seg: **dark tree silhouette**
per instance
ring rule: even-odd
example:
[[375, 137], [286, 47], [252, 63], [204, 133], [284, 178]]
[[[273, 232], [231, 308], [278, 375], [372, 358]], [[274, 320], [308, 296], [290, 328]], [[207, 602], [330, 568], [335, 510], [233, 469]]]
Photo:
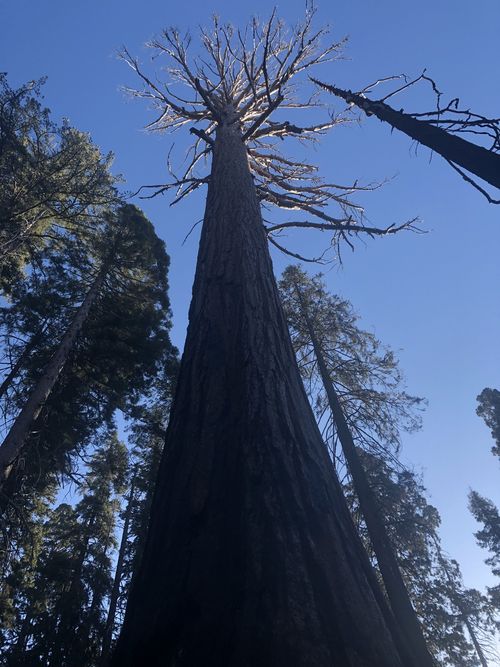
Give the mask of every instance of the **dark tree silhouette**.
[[[189, 36], [183, 39], [176, 30], [166, 30], [152, 45], [169, 59], [170, 83], [163, 84], [145, 74], [128, 52], [124, 57], [142, 79], [146, 89], [135, 93], [158, 104], [158, 117], [150, 127], [170, 130], [191, 123], [196, 140], [188, 170], [172, 184], [155, 187], [156, 194], [173, 186], [181, 189], [177, 199], [208, 182], [208, 192], [186, 341], [142, 563], [132, 587], [125, 620], [112, 663], [118, 667], [149, 665], [342, 665], [421, 665], [401, 639], [397, 626], [381, 594], [349, 513], [302, 386], [274, 279], [259, 202], [306, 213], [310, 219], [267, 228], [269, 239], [280, 247], [273, 235], [289, 224], [330, 230], [337, 245], [348, 235], [367, 231], [373, 235], [396, 232], [396, 228], [364, 228], [345, 189], [317, 180], [314, 167], [283, 157], [275, 142], [290, 136], [309, 140], [335, 124], [334, 118], [317, 125], [301, 126], [271, 118], [274, 111], [315, 106], [313, 98], [300, 103], [292, 94], [304, 71], [335, 56], [339, 45], [318, 47], [324, 31], [313, 32], [311, 11], [290, 33], [274, 16], [261, 27], [255, 20], [244, 33], [214, 22], [213, 32], [201, 31], [205, 58], [192, 62], [188, 56]], [[210, 176], [198, 176], [194, 170], [202, 158], [212, 154]], [[329, 204], [339, 204], [341, 216], [329, 213]], [[183, 93], [174, 83], [185, 83], [190, 92]]]
[[484, 388], [477, 398], [478, 404], [476, 412], [479, 416], [483, 418], [485, 423], [491, 430], [492, 437], [495, 443], [492, 449], [492, 453], [497, 456], [500, 456], [500, 390], [493, 388]]
[[[458, 109], [458, 97], [442, 109], [439, 104], [441, 94], [431, 79], [423, 74], [415, 80], [406, 84], [399, 89], [379, 100], [373, 100], [366, 97], [365, 92], [370, 86], [358, 93], [343, 89], [312, 79], [317, 85], [361, 109], [369, 116], [373, 115], [439, 154], [468, 182], [478, 189], [492, 203], [500, 203], [492, 197], [470, 177], [461, 170], [464, 169], [495, 187], [500, 189], [500, 119], [490, 119], [467, 110]], [[438, 107], [435, 111], [420, 113], [406, 113], [402, 110], [396, 110], [384, 102], [387, 98], [423, 79], [430, 81], [438, 98]], [[489, 149], [466, 140], [456, 135], [467, 133], [485, 136], [492, 142]]]
[[343, 409], [331, 377], [315, 324], [314, 312], [315, 301], [320, 296], [298, 267], [289, 267], [286, 276], [295, 293], [298, 306], [298, 313], [315, 355], [321, 379], [338, 436], [359, 502], [382, 576], [392, 610], [398, 619], [404, 636], [422, 666], [435, 664], [427, 647], [419, 621], [414, 609], [404, 581], [377, 502], [376, 494], [371, 487], [361, 459], [359, 455]]

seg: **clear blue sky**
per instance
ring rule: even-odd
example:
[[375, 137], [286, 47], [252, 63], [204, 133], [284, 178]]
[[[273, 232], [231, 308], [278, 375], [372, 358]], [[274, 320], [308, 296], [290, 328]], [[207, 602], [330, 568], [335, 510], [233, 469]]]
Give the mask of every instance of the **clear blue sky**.
[[[416, 156], [408, 138], [391, 132], [375, 119], [363, 119], [362, 124], [338, 129], [311, 156], [330, 180], [347, 183], [357, 178], [365, 182], [393, 178], [387, 186], [363, 199], [370, 220], [379, 226], [420, 216], [428, 233], [358, 243], [355, 254], [345, 251], [343, 268], [333, 267], [326, 273], [329, 286], [352, 301], [364, 325], [399, 352], [409, 391], [430, 400], [421, 433], [405, 438], [403, 458], [423, 471], [430, 498], [443, 515], [442, 537], [446, 550], [461, 562], [467, 585], [480, 587], [492, 581], [471, 536], [476, 525], [466, 509], [466, 494], [471, 487], [500, 503], [500, 466], [490, 453], [490, 433], [475, 414], [475, 398], [484, 386], [500, 387], [499, 333], [500, 329], [499, 281], [500, 207], [491, 206], [440, 159], [421, 147]], [[251, 12], [266, 17], [273, 5], [255, 0], [247, 10], [230, 1], [177, 3], [153, 0], [141, 4], [130, 0], [16, 0], [0, 0], [0, 69], [9, 73], [11, 86], [46, 75], [45, 100], [56, 117], [66, 116], [74, 126], [90, 132], [101, 149], [116, 153], [115, 169], [126, 177], [126, 187], [133, 190], [144, 184], [166, 181], [166, 156], [172, 137], [148, 135], [140, 129], [151, 119], [145, 104], [128, 100], [119, 89], [122, 84], [135, 84], [131, 72], [114, 55], [124, 43], [132, 53], [149, 58], [141, 45], [169, 24], [193, 31], [214, 13], [241, 26]], [[416, 3], [387, 0], [337, 3], [325, 0], [319, 3], [318, 23], [330, 23], [335, 38], [350, 37], [346, 50], [347, 59], [324, 68], [321, 77], [353, 90], [379, 77], [404, 72], [415, 76], [426, 66], [448, 98], [459, 96], [463, 104], [487, 115], [500, 115], [498, 38], [500, 15], [499, 0], [478, 0], [473, 7], [463, 0], [450, 4], [426, 0]], [[172, 209], [167, 198], [139, 202], [166, 242], [172, 259], [171, 296], [175, 322], [174, 341], [182, 349], [198, 239], [195, 232], [183, 247], [182, 240], [192, 224], [203, 216], [202, 194]], [[304, 2], [289, 0], [277, 10], [290, 23], [303, 15]], [[410, 102], [431, 105], [433, 99], [423, 91], [395, 104], [409, 108]], [[301, 251], [319, 246], [309, 237], [301, 236]], [[289, 260], [273, 254], [277, 273]], [[174, 139], [180, 149], [187, 145], [187, 136], [178, 133]]]

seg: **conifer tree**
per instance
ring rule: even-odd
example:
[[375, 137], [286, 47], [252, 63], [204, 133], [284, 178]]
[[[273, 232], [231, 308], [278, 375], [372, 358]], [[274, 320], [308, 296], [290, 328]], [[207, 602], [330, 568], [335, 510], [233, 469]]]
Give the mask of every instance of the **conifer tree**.
[[[475, 533], [476, 541], [480, 547], [491, 553], [485, 561], [491, 568], [494, 577], [500, 577], [500, 513], [495, 503], [473, 490], [469, 494], [469, 508], [476, 521], [483, 526]], [[485, 388], [477, 398], [478, 403], [477, 414], [484, 419], [485, 424], [490, 428], [494, 443], [491, 451], [496, 456], [500, 456], [500, 393], [497, 389]], [[493, 605], [498, 612], [500, 608], [500, 584], [488, 588], [488, 594]]]
[[[338, 244], [348, 235], [368, 231], [374, 235], [396, 232], [396, 228], [380, 229], [352, 223], [356, 208], [349, 203], [347, 191], [315, 179], [314, 167], [282, 156], [275, 142], [288, 137], [313, 138], [336, 122], [303, 126], [271, 116], [277, 110], [312, 107], [314, 100], [298, 101], [291, 93], [303, 72], [333, 56], [338, 46], [318, 46], [324, 31], [313, 31], [311, 14], [289, 33], [274, 16], [262, 26], [255, 20], [244, 33], [215, 21], [213, 31], [201, 31], [205, 58], [193, 63], [188, 54], [189, 38], [183, 41], [177, 30], [167, 30], [153, 46], [169, 59], [170, 75], [190, 89], [185, 93], [146, 75], [132, 56], [124, 55], [145, 84], [142, 94], [159, 107], [155, 129], [173, 129], [191, 123], [196, 140], [188, 170], [174, 184], [185, 195], [208, 182], [208, 193], [187, 335], [143, 557], [132, 587], [124, 623], [112, 665], [271, 665], [383, 665], [418, 664], [401, 640], [396, 624], [388, 611], [353, 526], [301, 384], [273, 276], [259, 203], [264, 202], [313, 217], [295, 226], [328, 229]], [[202, 157], [212, 154], [211, 175], [200, 177], [194, 171]], [[280, 247], [275, 235], [293, 221], [266, 227], [271, 241]], [[328, 211], [337, 202], [340, 217]]]
[[482, 417], [486, 425], [490, 428], [492, 437], [495, 443], [492, 448], [492, 453], [497, 456], [500, 456], [500, 390], [489, 388], [484, 388], [477, 398], [478, 404], [476, 412], [478, 416]]
[[[444, 554], [438, 532], [440, 524], [439, 511], [425, 499], [425, 489], [415, 473], [394, 465], [394, 461], [384, 458], [381, 452], [376, 453], [360, 450], [365, 470], [377, 497], [377, 503], [412, 601], [419, 616], [429, 647], [439, 664], [454, 667], [484, 666], [485, 654], [489, 652], [495, 632], [495, 625], [491, 603], [478, 590], [464, 588], [459, 564]], [[372, 550], [353, 487], [350, 482], [344, 487], [359, 529], [369, 550]]]
[[162, 452], [177, 370], [177, 360], [171, 355], [158, 377], [148, 401], [132, 410], [133, 418], [129, 431], [129, 442], [131, 446], [130, 465], [130, 478], [124, 500], [122, 515], [123, 524], [108, 613], [101, 657], [103, 667], [108, 664], [111, 648], [119, 628], [122, 624], [131, 584], [139, 565], [145, 544], [154, 491]]
[[[11, 466], [24, 448], [32, 427], [45, 407], [58, 402], [50, 399], [59, 381], [58, 398], [72, 395], [67, 385], [76, 380], [75, 390], [87, 378], [87, 386], [84, 404], [87, 412], [94, 401], [98, 420], [109, 419], [117, 407], [124, 407], [125, 396], [133, 406], [158, 371], [161, 361], [169, 358], [172, 348], [168, 339], [169, 317], [166, 276], [168, 257], [152, 226], [136, 208], [126, 205], [113, 214], [108, 214], [92, 241], [95, 246], [84, 253], [79, 266], [74, 265], [74, 253], [56, 255], [48, 252], [44, 279], [29, 277], [12, 306], [3, 312], [10, 332], [14, 329], [18, 335], [39, 328], [41, 318], [50, 321], [50, 330], [44, 334], [40, 354], [30, 356], [31, 362], [23, 371], [30, 374], [22, 379], [22, 390], [10, 411], [19, 405], [21, 409], [0, 447], [0, 457], [8, 478]], [[53, 409], [55, 419], [64, 414], [62, 407]], [[57, 340], [57, 331], [65, 330], [64, 335]], [[54, 331], [55, 344], [48, 335]]]
[[337, 446], [335, 422], [330, 413], [328, 399], [323, 384], [306, 314], [319, 344], [328, 375], [331, 379], [349, 427], [357, 444], [367, 450], [382, 453], [389, 458], [397, 456], [401, 442], [401, 431], [411, 432], [421, 427], [421, 410], [425, 403], [422, 399], [408, 394], [404, 386], [404, 379], [393, 351], [378, 340], [374, 334], [361, 328], [358, 316], [349, 302], [327, 290], [322, 274], [310, 276], [298, 266], [288, 266], [283, 273], [279, 286], [294, 349], [307, 393], [323, 428], [330, 452], [338, 465], [342, 464], [342, 453]]
[[[358, 451], [335, 385], [343, 375], [342, 366], [349, 365], [350, 384], [361, 385], [361, 377], [365, 378], [365, 389], [371, 384], [372, 394], [379, 396], [379, 402], [390, 412], [394, 407], [375, 385], [377, 380], [379, 385], [385, 380], [386, 385], [396, 367], [376, 354], [378, 345], [374, 337], [356, 329], [346, 308], [334, 308], [334, 300], [326, 291], [320, 277], [311, 280], [297, 267], [288, 267], [280, 284], [281, 292], [284, 297], [287, 319], [295, 324], [292, 333], [296, 354], [309, 379], [318, 376], [319, 386], [316, 403], [326, 403], [328, 414], [327, 421], [337, 434], [373, 547], [391, 607], [400, 624], [404, 636], [422, 665], [433, 665], [433, 660], [428, 651], [419, 621], [412, 604], [378, 506], [376, 494], [371, 486]], [[375, 403], [373, 399], [354, 392], [353, 387], [349, 385], [350, 395], [354, 394], [359, 405]], [[366, 347], [360, 343], [369, 340], [373, 343], [370, 356]], [[351, 326], [347, 328], [341, 321], [342, 314]], [[385, 376], [380, 372], [385, 360]], [[397, 387], [391, 387], [393, 395], [397, 392]], [[349, 338], [350, 345], [342, 346]], [[349, 355], [351, 363], [346, 362]], [[408, 404], [411, 397], [406, 397]]]
[[86, 228], [93, 225], [95, 218], [117, 201], [117, 194], [114, 186], [115, 180], [109, 173], [113, 155], [103, 156], [88, 136], [65, 123], [58, 125], [51, 120], [49, 110], [42, 106], [41, 88], [46, 80], [32, 81], [14, 90], [9, 85], [4, 72], [0, 76], [0, 178], [2, 185], [0, 192], [0, 289], [8, 293], [21, 277], [23, 267], [33, 261], [49, 239], [57, 235], [63, 239], [65, 231]]
[[[438, 535], [439, 512], [425, 500], [424, 489], [414, 474], [403, 468], [398, 459], [401, 431], [417, 429], [421, 420], [417, 411], [423, 401], [406, 393], [396, 358], [390, 350], [382, 346], [373, 334], [360, 329], [352, 307], [348, 302], [328, 292], [321, 275], [309, 276], [297, 266], [290, 266], [284, 272], [279, 285], [294, 348], [307, 392], [323, 429], [323, 434], [334, 464], [343, 480], [343, 487], [356, 523], [366, 546], [381, 574], [381, 579], [393, 607], [401, 619], [406, 611], [399, 608], [398, 595], [408, 596], [417, 614], [435, 660], [444, 665], [483, 665], [484, 655], [483, 644], [490, 643], [494, 627], [489, 602], [477, 591], [464, 589], [458, 564], [443, 555]], [[402, 574], [404, 590], [393, 580], [395, 568]]]
[[64, 503], [53, 510], [43, 527], [43, 538], [32, 587], [24, 591], [27, 600], [23, 619], [18, 625], [18, 634], [12, 638], [12, 646], [7, 664], [52, 665], [65, 665], [69, 667], [90, 667], [97, 664], [104, 632], [105, 604], [111, 589], [111, 556], [116, 545], [115, 534], [115, 522], [120, 496], [124, 489], [127, 469], [127, 449], [112, 431], [103, 434], [91, 457], [84, 481], [79, 490], [82, 499], [73, 507]]
[[[57, 487], [71, 480], [78, 485], [81, 481], [81, 460], [91, 451], [96, 433], [105, 426], [111, 427], [116, 410], [138, 419], [148, 402], [154, 399], [156, 386], [162, 382], [167, 386], [175, 374], [176, 351], [169, 341], [170, 313], [167, 292], [168, 257], [152, 226], [136, 208], [127, 206], [103, 221], [102, 232], [113, 230], [118, 223], [121, 235], [119, 260], [108, 275], [99, 297], [84, 324], [64, 368], [37, 418], [33, 423], [22, 453], [2, 488], [0, 529], [0, 559], [5, 577], [11, 575], [29, 555], [32, 529], [36, 531], [54, 497]], [[32, 392], [59, 343], [61, 334], [86, 290], [84, 278], [95, 260], [96, 254], [76, 243], [78, 262], [70, 251], [74, 246], [66, 243], [60, 253], [48, 248], [43, 272], [31, 274], [13, 293], [11, 305], [1, 311], [5, 335], [29, 340], [44, 321], [44, 333], [31, 353], [25, 359], [2, 404], [8, 417], [14, 417]], [[15, 590], [10, 586], [2, 591], [6, 617], [15, 603]], [[107, 245], [109, 236], [102, 234], [102, 244]]]

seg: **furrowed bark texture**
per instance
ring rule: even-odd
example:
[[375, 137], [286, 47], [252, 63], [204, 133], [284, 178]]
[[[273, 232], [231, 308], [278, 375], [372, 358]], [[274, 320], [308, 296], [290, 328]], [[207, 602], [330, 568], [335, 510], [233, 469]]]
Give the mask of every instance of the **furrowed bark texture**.
[[374, 594], [365, 560], [301, 383], [273, 275], [263, 225], [244, 146], [237, 125], [226, 122], [218, 128], [184, 354], [167, 436], [143, 559], [132, 589], [125, 620], [112, 663], [115, 667], [161, 666], [213, 667], [322, 667], [401, 666], [402, 662]]
[[494, 152], [465, 140], [438, 127], [428, 122], [415, 119], [410, 115], [394, 109], [385, 103], [378, 101], [374, 101], [351, 92], [336, 88], [337, 87], [322, 84], [327, 90], [362, 109], [369, 115], [374, 115], [382, 121], [403, 132], [420, 143], [425, 145], [446, 159], [462, 167], [495, 187], [500, 189], [500, 155]]
[[344, 413], [328, 371], [320, 345], [299, 287], [295, 287], [313, 346], [319, 369], [339, 438], [347, 463], [372, 545], [378, 562], [391, 607], [398, 622], [409, 649], [413, 654], [414, 664], [420, 667], [434, 667], [435, 663], [427, 647], [418, 618], [412, 604], [388, 535], [380, 514], [376, 498], [370, 486], [366, 473], [360, 460]]

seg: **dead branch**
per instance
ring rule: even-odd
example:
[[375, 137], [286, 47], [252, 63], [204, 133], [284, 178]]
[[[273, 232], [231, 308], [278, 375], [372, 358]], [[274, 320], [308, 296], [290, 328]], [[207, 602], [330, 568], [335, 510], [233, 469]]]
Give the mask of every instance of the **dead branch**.
[[[347, 236], [360, 234], [379, 235], [410, 227], [406, 225], [384, 229], [366, 227], [362, 222], [363, 208], [349, 197], [358, 191], [374, 189], [379, 186], [340, 185], [324, 181], [318, 175], [316, 166], [281, 155], [277, 145], [291, 137], [307, 143], [317, 141], [318, 137], [348, 119], [331, 114], [322, 122], [298, 124], [287, 119], [272, 120], [276, 110], [299, 109], [305, 112], [322, 106], [316, 91], [302, 99], [297, 95], [300, 85], [308, 83], [302, 73], [338, 57], [343, 42], [322, 43], [329, 31], [325, 28], [315, 31], [312, 26], [315, 10], [308, 4], [304, 20], [290, 30], [273, 14], [262, 24], [255, 18], [242, 32], [222, 23], [215, 16], [210, 29], [201, 29], [201, 51], [193, 56], [191, 52], [191, 38], [170, 27], [148, 45], [155, 50], [155, 56], [165, 60], [166, 82], [149, 76], [125, 48], [121, 55], [142, 80], [143, 89], [128, 91], [151, 102], [157, 115], [147, 126], [148, 130], [174, 132], [188, 124], [197, 141], [188, 150], [189, 162], [182, 175], [176, 175], [168, 162], [171, 179], [167, 184], [142, 187], [153, 191], [147, 198], [175, 190], [174, 204], [208, 182], [208, 175], [197, 173], [201, 162], [216, 146], [218, 127], [235, 124], [247, 146], [249, 161], [260, 201], [285, 210], [302, 212], [319, 222], [298, 221], [272, 227], [272, 231], [291, 227], [327, 230], [333, 234], [332, 247], [343, 240], [352, 245]], [[334, 215], [333, 207], [340, 209], [340, 215]], [[269, 236], [271, 242], [278, 247], [283, 247]]]
[[[369, 116], [373, 115], [438, 153], [470, 184], [485, 196], [488, 202], [498, 204], [500, 200], [495, 199], [470, 176], [464, 173], [464, 169], [495, 187], [500, 188], [500, 118], [490, 118], [459, 106], [459, 99], [455, 98], [443, 106], [441, 102], [442, 94], [434, 80], [424, 72], [410, 81], [405, 74], [381, 79], [355, 93], [322, 82], [311, 77], [312, 81], [322, 88], [345, 100], [350, 105], [354, 105], [361, 109]], [[425, 81], [430, 85], [435, 96], [436, 108], [430, 111], [411, 113], [396, 110], [385, 103], [388, 99], [420, 82]], [[397, 79], [403, 79], [405, 83], [378, 100], [368, 99], [365, 94], [378, 85]], [[464, 134], [472, 134], [489, 142], [488, 146], [477, 145], [460, 137]]]

